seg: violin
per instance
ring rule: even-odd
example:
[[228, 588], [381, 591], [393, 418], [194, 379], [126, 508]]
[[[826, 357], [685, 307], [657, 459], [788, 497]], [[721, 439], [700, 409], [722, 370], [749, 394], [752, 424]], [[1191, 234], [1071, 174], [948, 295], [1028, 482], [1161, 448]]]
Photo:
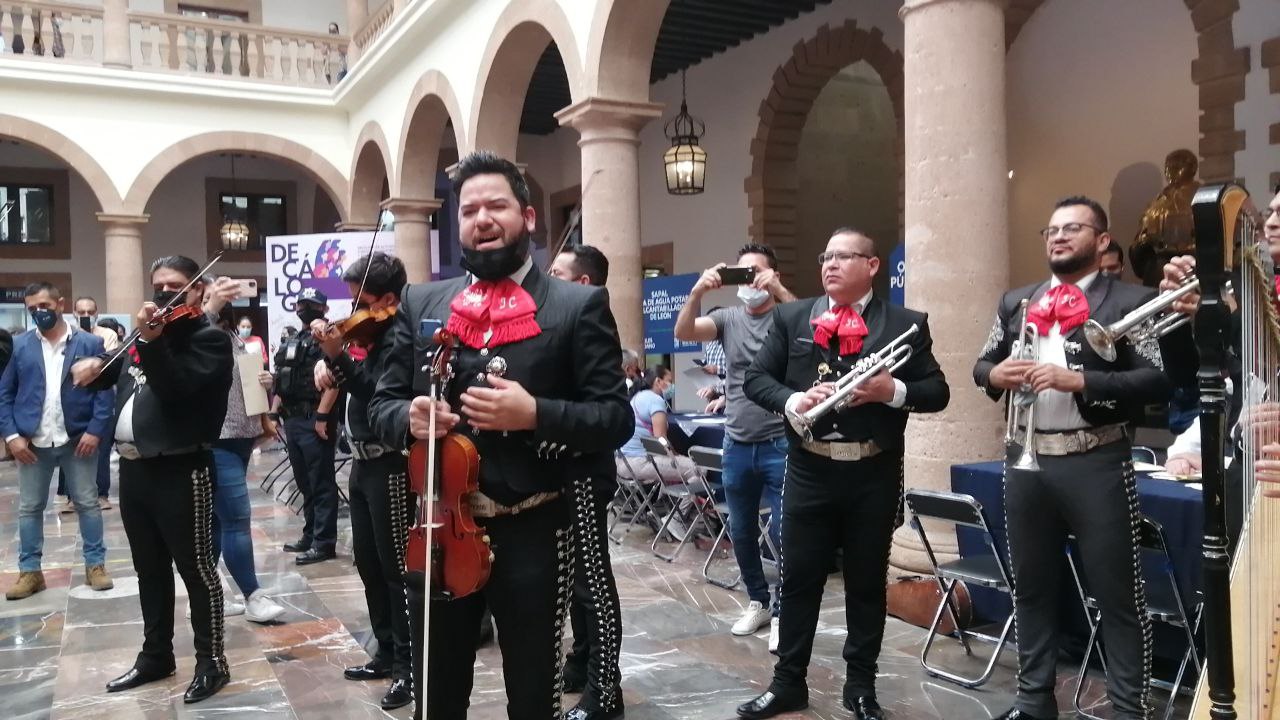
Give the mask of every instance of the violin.
[[183, 304], [158, 310], [146, 324], [149, 329], [163, 328], [162, 330], [176, 324], [180, 324], [188, 320], [197, 319], [205, 314], [200, 307]]
[[386, 325], [395, 317], [398, 309], [394, 306], [389, 306], [378, 310], [373, 310], [366, 308], [359, 308], [350, 317], [332, 322], [328, 326], [325, 332], [340, 335], [345, 342], [365, 348], [371, 347], [384, 330]]
[[[493, 559], [488, 537], [471, 515], [468, 495], [478, 491], [479, 453], [470, 439], [458, 433], [449, 433], [439, 440], [417, 441], [410, 450], [408, 464], [409, 487], [418, 497], [417, 514], [410, 529], [406, 555], [406, 570], [423, 572], [427, 587], [426, 596], [431, 598], [433, 585], [441, 593], [451, 598], [465, 597], [479, 590], [488, 580]], [[430, 383], [429, 398], [439, 401], [444, 395], [444, 388], [452, 377], [451, 360], [454, 338], [445, 329], [436, 329], [432, 339], [437, 348], [429, 367]], [[433, 411], [429, 423], [431, 438], [435, 433], [435, 416]]]

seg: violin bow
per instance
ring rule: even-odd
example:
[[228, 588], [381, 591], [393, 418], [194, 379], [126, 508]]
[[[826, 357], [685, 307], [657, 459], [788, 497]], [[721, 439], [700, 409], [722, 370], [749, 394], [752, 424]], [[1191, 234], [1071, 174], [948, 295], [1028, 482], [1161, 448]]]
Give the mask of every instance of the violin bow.
[[550, 252], [547, 257], [548, 266], [546, 271], [549, 275], [551, 263], [565, 248], [574, 230], [581, 226], [582, 206], [595, 178], [603, 170], [598, 168], [589, 177], [581, 195], [574, 207], [557, 243], [554, 252]]

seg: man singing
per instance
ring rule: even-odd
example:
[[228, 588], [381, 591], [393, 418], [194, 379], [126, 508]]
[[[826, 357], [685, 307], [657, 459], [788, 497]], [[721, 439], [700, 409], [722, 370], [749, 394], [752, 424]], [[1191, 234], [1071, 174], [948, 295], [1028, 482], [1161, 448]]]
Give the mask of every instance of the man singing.
[[[902, 520], [904, 430], [910, 412], [940, 412], [949, 402], [949, 388], [934, 355], [925, 314], [886, 303], [872, 294], [872, 281], [880, 266], [874, 241], [859, 231], [842, 227], [834, 232], [819, 259], [825, 296], [783, 304], [775, 312], [773, 327], [745, 377], [746, 398], [769, 411], [789, 416], [789, 445], [782, 511], [783, 556], [778, 659], [768, 691], [737, 709], [740, 718], [767, 718], [808, 707], [807, 674], [825, 581], [837, 547], [842, 549], [848, 631], [843, 653], [847, 666], [842, 702], [860, 720], [883, 720], [874, 685], [886, 614], [886, 577], [892, 533]], [[908, 361], [891, 373], [881, 368], [850, 394], [847, 408], [826, 413], [807, 427], [798, 417], [832, 395], [837, 378], [855, 370], [855, 364], [903, 335], [912, 352]]]
[[[1069, 197], [1057, 203], [1043, 235], [1051, 279], [1006, 292], [998, 304], [996, 322], [973, 370], [975, 382], [994, 400], [1023, 388], [1035, 393], [1034, 440], [1039, 472], [1012, 468], [1024, 448], [1012, 443], [1006, 459], [1005, 494], [1008, 540], [1013, 570], [1019, 674], [1015, 707], [999, 717], [1003, 720], [1033, 720], [1059, 717], [1055, 698], [1061, 557], [1068, 534], [1075, 534], [1083, 568], [1102, 613], [1101, 630], [1106, 649], [1108, 693], [1117, 718], [1149, 717], [1150, 638], [1137, 546], [1137, 493], [1127, 428], [1146, 404], [1167, 402], [1172, 389], [1157, 341], [1118, 342], [1116, 361], [1108, 362], [1093, 352], [1082, 327], [1089, 318], [1108, 326], [1152, 297], [1155, 291], [1116, 280], [1100, 271], [1101, 256], [1112, 241], [1105, 211], [1089, 197]], [[1010, 358], [1012, 342], [1023, 335], [1020, 304], [1028, 299], [1027, 323], [1034, 325], [1040, 337], [1036, 359]], [[1015, 437], [1022, 439], [1026, 430], [1015, 427]]]
[[150, 325], [158, 309], [177, 297], [200, 272], [195, 261], [179, 255], [157, 259], [150, 268], [154, 297], [136, 314], [138, 363], [134, 365], [127, 352], [107, 366], [104, 356], [78, 361], [71, 369], [77, 384], [97, 389], [117, 386], [117, 420], [115, 439], [120, 458], [120, 511], [137, 575], [144, 626], [144, 644], [131, 670], [106, 684], [108, 692], [124, 691], [172, 675], [176, 669], [173, 647], [175, 589], [172, 570], [175, 564], [189, 595], [196, 660], [195, 675], [183, 697], [186, 704], [208, 699], [226, 685], [230, 676], [223, 645], [223, 592], [212, 556], [212, 445], [220, 436], [232, 382], [233, 356], [229, 336], [211, 325], [200, 308], [204, 283], [195, 281], [176, 304], [198, 308], [191, 317]]
[[[453, 185], [459, 197], [459, 227], [465, 277], [407, 288], [392, 333], [391, 345], [370, 409], [373, 426], [385, 443], [398, 449], [409, 439], [429, 442], [429, 418], [434, 412], [438, 437], [452, 431], [469, 437], [479, 450], [479, 492], [470, 496], [471, 510], [491, 540], [494, 558], [488, 583], [478, 592], [461, 598], [440, 597], [439, 588], [432, 588], [427, 691], [417, 675], [418, 711], [433, 720], [465, 719], [472, 687], [476, 641], [484, 608], [491, 608], [501, 642], [509, 717], [515, 720], [548, 720], [561, 717], [561, 643], [571, 586], [574, 557], [590, 558], [606, 551], [592, 532], [570, 539], [570, 505], [587, 514], [593, 510], [592, 485], [597, 482], [579, 458], [616, 449], [631, 435], [632, 417], [625, 395], [616, 328], [604, 289], [556, 281], [533, 269], [529, 240], [536, 218], [526, 182], [514, 164], [485, 151], [461, 159]], [[455, 378], [438, 404], [414, 391], [425, 384], [416, 375], [431, 351], [431, 321], [442, 321], [459, 344], [454, 353]], [[411, 613], [420, 620], [422, 593], [411, 585]], [[420, 673], [420, 648], [415, 645], [415, 674]]]

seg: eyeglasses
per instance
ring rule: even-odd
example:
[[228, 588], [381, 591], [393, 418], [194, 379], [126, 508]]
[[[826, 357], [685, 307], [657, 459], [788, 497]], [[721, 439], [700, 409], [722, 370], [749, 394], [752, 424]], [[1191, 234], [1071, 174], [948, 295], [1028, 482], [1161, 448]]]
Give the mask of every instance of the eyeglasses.
[[817, 256], [819, 264], [824, 265], [830, 261], [835, 260], [844, 263], [850, 262], [855, 258], [863, 258], [870, 259], [876, 256], [861, 253], [838, 251], [822, 252]]
[[1070, 223], [1060, 227], [1058, 226], [1052, 226], [1046, 227], [1040, 230], [1040, 235], [1047, 241], [1060, 233], [1065, 237], [1076, 237], [1083, 229], [1088, 228], [1100, 233], [1105, 231], [1105, 229], [1082, 223]]

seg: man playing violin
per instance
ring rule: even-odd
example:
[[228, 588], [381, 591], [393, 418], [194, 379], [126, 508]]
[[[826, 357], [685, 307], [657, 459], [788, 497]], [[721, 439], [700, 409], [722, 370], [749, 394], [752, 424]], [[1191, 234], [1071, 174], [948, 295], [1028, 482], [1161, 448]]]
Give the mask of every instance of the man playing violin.
[[[459, 432], [474, 442], [479, 454], [479, 492], [470, 496], [470, 511], [490, 539], [494, 557], [488, 581], [478, 593], [451, 598], [432, 588], [426, 691], [415, 681], [419, 713], [435, 720], [465, 719], [472, 689], [476, 642], [484, 609], [491, 608], [503, 655], [508, 717], [517, 720], [548, 720], [561, 717], [562, 630], [565, 623], [575, 555], [584, 557], [591, 549], [573, 551], [569, 506], [592, 506], [592, 464], [579, 462], [583, 456], [615, 450], [630, 436], [633, 422], [625, 395], [616, 327], [605, 289], [556, 281], [533, 269], [529, 240], [536, 220], [525, 179], [514, 164], [485, 151], [461, 159], [453, 183], [459, 198], [459, 234], [466, 277], [407, 287], [369, 412], [382, 442], [394, 447], [430, 440], [432, 414], [438, 436]], [[453, 354], [456, 377], [439, 401], [420, 396], [421, 379], [415, 376], [432, 350], [431, 321], [442, 322], [458, 343]], [[415, 622], [421, 622], [422, 592], [410, 584], [410, 603]], [[414, 643], [415, 667], [421, 656], [420, 643]]]
[[173, 675], [176, 666], [173, 647], [175, 591], [172, 568], [175, 564], [189, 595], [196, 656], [195, 675], [183, 698], [187, 704], [207, 699], [224, 687], [231, 677], [223, 647], [223, 589], [212, 559], [212, 445], [220, 435], [232, 382], [233, 356], [229, 336], [211, 325], [199, 307], [204, 289], [196, 262], [180, 255], [159, 258], [150, 266], [154, 300], [143, 304], [135, 319], [138, 330], [136, 363], [126, 352], [110, 363], [107, 355], [78, 361], [70, 370], [77, 385], [98, 389], [117, 386], [115, 442], [120, 455], [120, 511], [138, 578], [145, 640], [132, 669], [107, 684], [108, 693], [126, 690]]
[[[355, 299], [356, 313], [348, 320], [331, 324], [317, 319], [309, 328], [326, 358], [315, 365], [315, 385], [322, 391], [336, 387], [348, 393], [343, 426], [353, 457], [349, 493], [354, 561], [364, 586], [372, 631], [378, 642], [377, 653], [370, 662], [345, 669], [344, 677], [357, 681], [392, 678], [392, 683], [380, 702], [383, 709], [399, 708], [413, 701], [411, 682], [411, 634], [403, 575], [405, 546], [410, 515], [405, 459], [398, 450], [380, 442], [369, 424], [368, 408], [386, 353], [388, 332], [406, 282], [406, 273], [402, 260], [379, 251], [358, 259], [342, 275]], [[347, 350], [348, 345], [361, 345], [367, 354], [357, 362]]]

